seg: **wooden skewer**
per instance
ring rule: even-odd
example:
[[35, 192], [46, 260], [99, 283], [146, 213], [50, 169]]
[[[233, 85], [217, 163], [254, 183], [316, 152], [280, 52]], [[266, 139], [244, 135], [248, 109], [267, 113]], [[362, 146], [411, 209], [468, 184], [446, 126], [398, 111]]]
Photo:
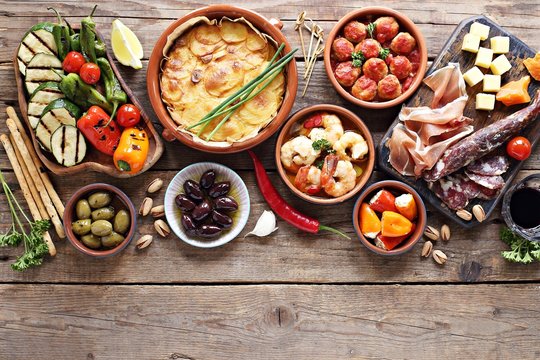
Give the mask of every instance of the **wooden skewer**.
[[[15, 175], [18, 181], [24, 197], [27, 203], [31, 214], [35, 221], [42, 219], [39, 211], [33, 199], [27, 182], [20, 164], [19, 164], [14, 148], [7, 135], [3, 134], [0, 136], [0, 140], [3, 145], [9, 160], [12, 165]], [[44, 235], [44, 239], [47, 245], [49, 253], [52, 257], [56, 255], [56, 249], [51, 237], [49, 233], [45, 231]]]
[[[309, 47], [308, 54], [308, 62], [312, 55], [312, 51], [313, 41], [316, 30], [316, 25], [314, 22], [311, 29], [310, 28], [311, 34]], [[304, 79], [307, 72], [307, 66], [305, 70]]]
[[304, 58], [304, 62], [307, 62], [307, 59], [305, 45], [303, 35], [304, 19], [305, 21], [306, 12], [302, 11], [298, 16], [296, 20], [296, 24], [295, 28], [299, 33], [300, 40], [302, 48], [302, 50]]
[[[14, 151], [19, 165], [22, 171], [24, 177], [27, 181], [28, 186], [42, 219], [46, 219], [49, 220], [50, 218], [45, 208], [41, 198], [38, 192], [33, 179], [31, 177], [18, 148], [14, 146]], [[9, 137], [11, 144], [16, 143], [11, 135]]]
[[[308, 87], [311, 77], [311, 75], [315, 66], [314, 67], [314, 63], [313, 66], [311, 66], [309, 70], [309, 74], [306, 82], [301, 96], [304, 97]], [[324, 51], [324, 47], [320, 47], [316, 52], [315, 54], [315, 58], [319, 55]]]
[[24, 142], [20, 133], [13, 119], [7, 118], [6, 123], [12, 135], [16, 145], [19, 149], [25, 163], [29, 171], [31, 177], [35, 180], [35, 184], [42, 199], [45, 207], [55, 228], [56, 232], [61, 239], [66, 237], [63, 226], [56, 209], [53, 204], [44, 184], [39, 174], [39, 172], [30, 155], [27, 147]]
[[308, 63], [307, 63], [304, 75], [304, 79], [306, 79], [311, 72], [311, 68], [314, 64], [317, 59], [318, 55], [320, 55], [320, 50], [319, 46], [323, 39], [323, 30], [320, 26], [316, 25], [315, 28], [315, 32], [317, 36], [317, 42], [315, 48], [316, 49], [312, 56], [308, 59]]
[[64, 205], [62, 201], [59, 197], [47, 174], [43, 169], [43, 165], [36, 152], [33, 146], [32, 142], [26, 133], [24, 127], [16, 113], [13, 107], [9, 106], [6, 110], [8, 117], [14, 121], [21, 135], [31, 157], [35, 165], [38, 170], [39, 175], [60, 217], [63, 217], [64, 211]]

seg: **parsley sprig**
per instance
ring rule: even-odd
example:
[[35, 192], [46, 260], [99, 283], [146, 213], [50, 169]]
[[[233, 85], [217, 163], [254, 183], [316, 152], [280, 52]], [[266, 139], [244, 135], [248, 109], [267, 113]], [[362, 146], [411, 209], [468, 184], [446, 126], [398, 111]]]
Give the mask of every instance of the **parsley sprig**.
[[370, 37], [373, 38], [375, 29], [375, 23], [369, 23], [366, 28], [367, 31]]
[[501, 252], [502, 257], [511, 262], [526, 264], [536, 261], [540, 261], [540, 243], [527, 240], [512, 232], [509, 228], [506, 227], [501, 230], [501, 240], [510, 246], [510, 250]]
[[362, 67], [363, 64], [365, 60], [365, 57], [361, 50], [357, 52], [353, 52], [351, 56], [352, 56], [352, 65], [355, 67]]
[[385, 60], [390, 53], [390, 50], [387, 48], [381, 48], [381, 50], [379, 52], [379, 57], [383, 60]]
[[333, 150], [332, 145], [328, 140], [324, 139], [320, 139], [315, 141], [311, 144], [314, 150], [319, 150], [322, 152], [330, 153], [331, 154], [335, 153], [335, 150]]
[[[49, 220], [44, 220], [32, 221], [29, 219], [16, 199], [12, 191], [5, 180], [0, 170], [0, 181], [8, 203], [11, 215], [12, 222], [8, 232], [4, 234], [0, 234], [0, 247], [9, 246], [17, 246], [23, 241], [25, 250], [23, 255], [19, 257], [11, 266], [13, 270], [19, 271], [23, 271], [33, 266], [37, 266], [42, 264], [44, 256], [48, 253], [48, 247], [44, 240], [43, 236], [50, 226]], [[27, 227], [23, 224], [26, 220]], [[29, 233], [26, 228], [30, 229]], [[22, 221], [20, 216], [22, 214]]]

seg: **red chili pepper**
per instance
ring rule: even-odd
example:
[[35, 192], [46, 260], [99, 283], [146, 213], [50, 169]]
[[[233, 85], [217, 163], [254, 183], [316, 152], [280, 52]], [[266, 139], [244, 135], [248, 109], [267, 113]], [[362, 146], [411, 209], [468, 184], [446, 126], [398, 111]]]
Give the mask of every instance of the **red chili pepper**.
[[311, 129], [317, 127], [321, 127], [323, 123], [322, 114], [318, 113], [312, 116], [304, 122], [303, 126], [307, 129]]
[[92, 106], [77, 122], [77, 127], [83, 134], [88, 141], [99, 151], [108, 155], [113, 156], [114, 152], [118, 146], [122, 132], [120, 128], [114, 120], [110, 121], [110, 117], [103, 109], [98, 106]]
[[301, 230], [311, 233], [317, 233], [322, 230], [326, 230], [350, 239], [350, 237], [338, 230], [321, 224], [318, 220], [307, 216], [301, 213], [288, 204], [281, 196], [271, 182], [262, 164], [256, 155], [250, 149], [248, 152], [253, 161], [254, 165], [257, 182], [261, 193], [272, 210], [284, 220]]

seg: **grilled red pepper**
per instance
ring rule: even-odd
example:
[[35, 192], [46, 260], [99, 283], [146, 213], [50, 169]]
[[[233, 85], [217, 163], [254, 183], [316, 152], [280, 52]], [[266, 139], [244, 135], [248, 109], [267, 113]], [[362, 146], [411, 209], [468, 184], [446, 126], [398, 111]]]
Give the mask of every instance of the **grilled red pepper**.
[[338, 230], [324, 225], [321, 225], [319, 221], [301, 213], [288, 204], [279, 194], [271, 182], [262, 164], [256, 155], [251, 150], [247, 150], [253, 161], [257, 182], [261, 193], [272, 210], [279, 216], [290, 224], [301, 230], [311, 233], [317, 233], [324, 229], [349, 239], [350, 237]]
[[394, 195], [387, 190], [383, 189], [376, 193], [372, 198], [369, 203], [370, 208], [376, 211], [381, 213], [385, 211], [390, 211], [397, 212], [395, 204], [395, 199]]
[[85, 138], [99, 151], [112, 157], [119, 143], [122, 131], [121, 130], [114, 120], [110, 121], [110, 116], [101, 108], [97, 106], [91, 106], [85, 115], [80, 118], [77, 123], [77, 128], [82, 132]]
[[318, 113], [312, 116], [304, 122], [303, 126], [307, 129], [313, 129], [311, 128], [321, 127], [323, 124], [322, 114], [320, 113]]

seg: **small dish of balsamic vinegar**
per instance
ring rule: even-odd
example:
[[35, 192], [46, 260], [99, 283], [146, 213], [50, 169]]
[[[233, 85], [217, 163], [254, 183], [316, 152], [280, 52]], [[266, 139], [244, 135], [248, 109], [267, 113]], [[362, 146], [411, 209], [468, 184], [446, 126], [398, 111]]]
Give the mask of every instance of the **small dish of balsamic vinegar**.
[[527, 177], [512, 187], [504, 196], [502, 208], [502, 214], [505, 221], [511, 230], [517, 233], [528, 240], [533, 241], [540, 241], [540, 174], [535, 174]]

